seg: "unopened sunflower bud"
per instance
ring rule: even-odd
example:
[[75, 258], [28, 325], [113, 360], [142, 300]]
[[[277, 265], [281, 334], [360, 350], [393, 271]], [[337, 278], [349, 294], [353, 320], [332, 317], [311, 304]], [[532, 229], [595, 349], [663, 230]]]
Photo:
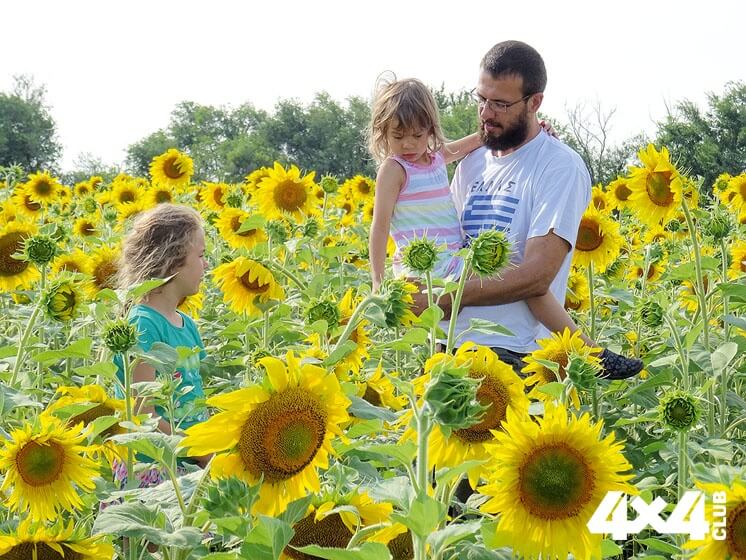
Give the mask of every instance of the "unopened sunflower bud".
[[479, 422], [487, 408], [479, 403], [476, 396], [482, 380], [469, 377], [468, 370], [462, 371], [447, 366], [437, 373], [433, 372], [431, 380], [425, 391], [424, 398], [428, 404], [435, 422], [447, 433], [451, 431], [467, 428]]
[[286, 224], [279, 220], [273, 220], [266, 223], [266, 231], [270, 238], [274, 242], [283, 243], [288, 240], [289, 235]]
[[406, 247], [403, 252], [403, 261], [406, 266], [414, 272], [422, 274], [433, 270], [438, 260], [438, 249], [433, 241], [427, 238], [412, 240]]
[[82, 293], [76, 286], [74, 282], [65, 280], [53, 283], [46, 291], [43, 297], [43, 308], [47, 316], [55, 321], [64, 322], [68, 322], [74, 319], [77, 315], [83, 302], [83, 297]]
[[590, 361], [581, 356], [573, 355], [569, 357], [569, 362], [565, 370], [566, 374], [570, 379], [575, 387], [586, 390], [593, 388], [597, 383], [600, 367], [598, 363]]
[[257, 367], [260, 360], [266, 357], [273, 356], [270, 352], [265, 349], [261, 348], [257, 348], [249, 354], [245, 360], [246, 364]]
[[321, 180], [320, 185], [324, 192], [328, 194], [333, 194], [337, 192], [339, 188], [339, 183], [335, 177], [330, 175], [326, 175]]
[[51, 236], [45, 235], [37, 235], [25, 239], [24, 243], [23, 252], [24, 260], [30, 261], [38, 266], [44, 266], [54, 259], [58, 252], [58, 247], [57, 243]]
[[116, 208], [110, 206], [105, 208], [102, 214], [103, 220], [109, 223], [113, 223], [117, 221], [118, 215]]
[[335, 302], [327, 300], [319, 300], [311, 303], [306, 312], [306, 318], [309, 325], [319, 320], [325, 320], [330, 328], [332, 328], [338, 325], [340, 320], [340, 312], [339, 308]]
[[678, 431], [688, 431], [694, 427], [701, 416], [701, 407], [696, 397], [683, 391], [674, 391], [667, 394], [660, 400], [659, 407], [660, 418], [664, 425], [673, 430]]
[[661, 305], [655, 301], [649, 300], [644, 300], [639, 305], [636, 310], [638, 318], [647, 326], [651, 328], [656, 328], [662, 325], [663, 323], [665, 311]]
[[510, 244], [504, 233], [496, 230], [485, 230], [472, 243], [471, 247], [472, 255], [472, 266], [474, 271], [481, 276], [490, 276], [499, 273], [509, 261], [510, 248]]
[[240, 189], [232, 189], [226, 196], [224, 200], [227, 207], [234, 208], [241, 208], [243, 201], [243, 195]]
[[308, 218], [303, 227], [303, 236], [309, 238], [313, 238], [317, 236], [320, 229], [319, 223], [316, 219], [312, 218]]
[[123, 319], [120, 319], [109, 324], [104, 330], [103, 336], [106, 347], [115, 353], [123, 353], [128, 351], [134, 347], [138, 341], [138, 335], [136, 326]]
[[410, 309], [414, 302], [411, 294], [417, 291], [416, 286], [399, 278], [394, 279], [386, 279], [382, 285], [381, 293], [385, 296], [386, 302], [384, 308], [384, 312], [387, 326], [391, 328], [400, 326], [415, 318]]
[[715, 242], [719, 242], [729, 236], [734, 228], [729, 214], [718, 208], [711, 214], [710, 218], [705, 227], [707, 233], [713, 238]]

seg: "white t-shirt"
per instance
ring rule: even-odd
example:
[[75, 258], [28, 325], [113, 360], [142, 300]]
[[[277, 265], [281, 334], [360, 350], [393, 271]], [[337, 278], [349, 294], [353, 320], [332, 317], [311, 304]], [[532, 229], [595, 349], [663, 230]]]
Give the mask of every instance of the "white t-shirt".
[[[537, 136], [514, 152], [499, 158], [484, 146], [470, 154], [458, 165], [451, 184], [452, 195], [467, 243], [485, 229], [497, 229], [505, 232], [512, 244], [511, 265], [519, 265], [523, 260], [527, 238], [544, 236], [551, 231], [566, 240], [571, 247], [549, 289], [560, 303], [564, 302], [572, 256], [581, 217], [590, 202], [591, 182], [585, 164], [578, 154], [557, 139], [541, 132]], [[531, 352], [537, 348], [536, 339], [548, 336], [548, 331], [535, 319], [524, 300], [502, 305], [464, 307], [459, 314], [456, 326], [456, 336], [468, 328], [472, 318], [481, 318], [503, 325], [514, 333], [514, 337], [470, 331], [456, 342], [457, 346], [468, 340], [491, 347], [500, 347], [523, 353]], [[440, 326], [447, 331], [447, 321]]]

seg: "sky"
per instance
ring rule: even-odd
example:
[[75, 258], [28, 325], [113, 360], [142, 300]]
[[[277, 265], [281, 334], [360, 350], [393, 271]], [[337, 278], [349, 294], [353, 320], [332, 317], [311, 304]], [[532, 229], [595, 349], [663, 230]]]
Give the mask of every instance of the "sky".
[[475, 87], [480, 59], [497, 42], [513, 38], [529, 43], [543, 55], [549, 76], [542, 112], [564, 120], [568, 107], [601, 105], [602, 111], [615, 111], [610, 123], [612, 141], [618, 142], [643, 130], [654, 135], [655, 123], [684, 98], [706, 108], [707, 92], [721, 94], [728, 81], [746, 81], [746, 49], [743, 42], [746, 3], [717, 0], [706, 2], [656, 0], [596, 1], [567, 0], [423, 2], [412, 0], [249, 1], [67, 0], [12, 0], [0, 3], [3, 47], [0, 51], [0, 91], [10, 91], [15, 74], [28, 74], [47, 88], [47, 99], [63, 147], [62, 170], [70, 170], [80, 153], [89, 153], [109, 164], [122, 165], [127, 146], [168, 124], [170, 113], [180, 101], [235, 107], [246, 101], [270, 112], [278, 100], [292, 98], [308, 103], [322, 90], [340, 102], [353, 95], [370, 98], [377, 75], [391, 69], [399, 78], [416, 77], [430, 85], [454, 91]]

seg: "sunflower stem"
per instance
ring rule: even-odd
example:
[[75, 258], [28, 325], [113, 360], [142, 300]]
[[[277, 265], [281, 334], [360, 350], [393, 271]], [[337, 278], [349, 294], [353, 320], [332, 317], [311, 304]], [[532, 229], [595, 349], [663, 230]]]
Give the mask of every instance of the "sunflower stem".
[[462, 273], [455, 296], [452, 301], [452, 306], [448, 329], [446, 349], [446, 354], [450, 354], [454, 347], [455, 343], [455, 328], [458, 315], [467, 277], [471, 274], [473, 255], [473, 251], [470, 251], [464, 260], [464, 264]]
[[683, 430], [679, 433], [678, 466], [678, 500], [682, 497], [687, 488], [687, 473], [688, 457], [687, 453], [688, 439], [688, 431]]
[[375, 303], [381, 305], [385, 304], [385, 298], [379, 295], [371, 294], [361, 301], [350, 317], [346, 325], [345, 329], [340, 336], [331, 352], [332, 353], [338, 349], [351, 335], [361, 318], [361, 315], [370, 304]]
[[12, 374], [9, 383], [10, 388], [15, 388], [15, 384], [20, 370], [20, 366], [25, 355], [25, 351], [33, 328], [42, 306], [42, 299], [40, 298], [29, 319], [20, 341], [17, 352]]
[[[131, 424], [133, 421], [132, 394], [132, 374], [129, 359], [129, 350], [121, 353], [123, 369], [125, 396], [125, 414], [127, 422]], [[128, 447], [127, 458], [127, 489], [135, 487], [136, 481], [134, 470], [134, 458], [132, 449]]]
[[[696, 290], [700, 308], [701, 317], [703, 328], [703, 340], [706, 352], [710, 354], [709, 321], [703, 275], [701, 261], [701, 257], [699, 245], [691, 214], [684, 198], [682, 196], [682, 205], [693, 248], [696, 274]], [[714, 387], [710, 385], [707, 392], [708, 404], [708, 415], [707, 419], [708, 433], [711, 437], [715, 435], [715, 404]]]
[[204, 468], [201, 476], [193, 492], [186, 510], [184, 522], [184, 525], [191, 525], [195, 513], [194, 513], [200, 498], [200, 494], [210, 471], [211, 466], [214, 456], [212, 456]]
[[273, 261], [272, 262], [266, 261], [264, 263], [268, 268], [273, 269], [282, 274], [296, 285], [301, 292], [305, 291], [307, 287], [302, 280], [301, 280], [291, 272], [281, 265]]
[[685, 349], [678, 331], [678, 326], [673, 321], [669, 314], [665, 312], [664, 319], [668, 325], [674, 339], [674, 344], [679, 355], [679, 358], [681, 362], [682, 382], [683, 387], [685, 390], [689, 390], [690, 384], [690, 380], [688, 366], [688, 358], [685, 352]]
[[[728, 379], [727, 369], [724, 368], [720, 376], [719, 381], [721, 393], [720, 404], [720, 425], [721, 433], [720, 437], [724, 438], [727, 425], [727, 416], [728, 412], [727, 403]], [[727, 282], [727, 247], [724, 237], [721, 241], [722, 282]], [[723, 318], [727, 317], [729, 310], [729, 297], [727, 293], [723, 293]], [[730, 339], [730, 324], [724, 321], [724, 342], [727, 343]]]
[[[425, 273], [426, 284], [427, 288], [428, 309], [433, 305], [432, 280], [431, 271], [427, 270]], [[436, 327], [433, 325], [430, 330], [429, 345], [429, 355], [431, 356], [435, 353], [435, 349]]]
[[[596, 316], [595, 309], [594, 286], [593, 262], [588, 262], [587, 274], [589, 290], [590, 320], [590, 329], [589, 333], [591, 340], [596, 341]], [[595, 419], [598, 419], [599, 415], [599, 391], [598, 387], [595, 383], [591, 391], [592, 407], [592, 413]]]
[[[429, 435], [432, 428], [432, 423], [429, 417], [428, 404], [425, 402], [419, 410], [415, 409], [415, 413], [417, 433], [417, 446], [416, 467], [417, 491], [416, 500], [420, 497], [427, 497], [428, 482], [428, 445]], [[426, 560], [426, 539], [413, 532], [412, 534], [414, 549], [414, 560]]]

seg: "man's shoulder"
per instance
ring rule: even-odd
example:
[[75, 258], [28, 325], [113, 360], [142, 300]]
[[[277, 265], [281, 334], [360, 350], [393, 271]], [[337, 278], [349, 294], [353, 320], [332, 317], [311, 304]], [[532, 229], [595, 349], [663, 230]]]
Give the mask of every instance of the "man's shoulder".
[[569, 146], [560, 140], [556, 138], [547, 135], [540, 148], [541, 158], [552, 166], [560, 167], [577, 166], [585, 169], [585, 163], [579, 154]]

